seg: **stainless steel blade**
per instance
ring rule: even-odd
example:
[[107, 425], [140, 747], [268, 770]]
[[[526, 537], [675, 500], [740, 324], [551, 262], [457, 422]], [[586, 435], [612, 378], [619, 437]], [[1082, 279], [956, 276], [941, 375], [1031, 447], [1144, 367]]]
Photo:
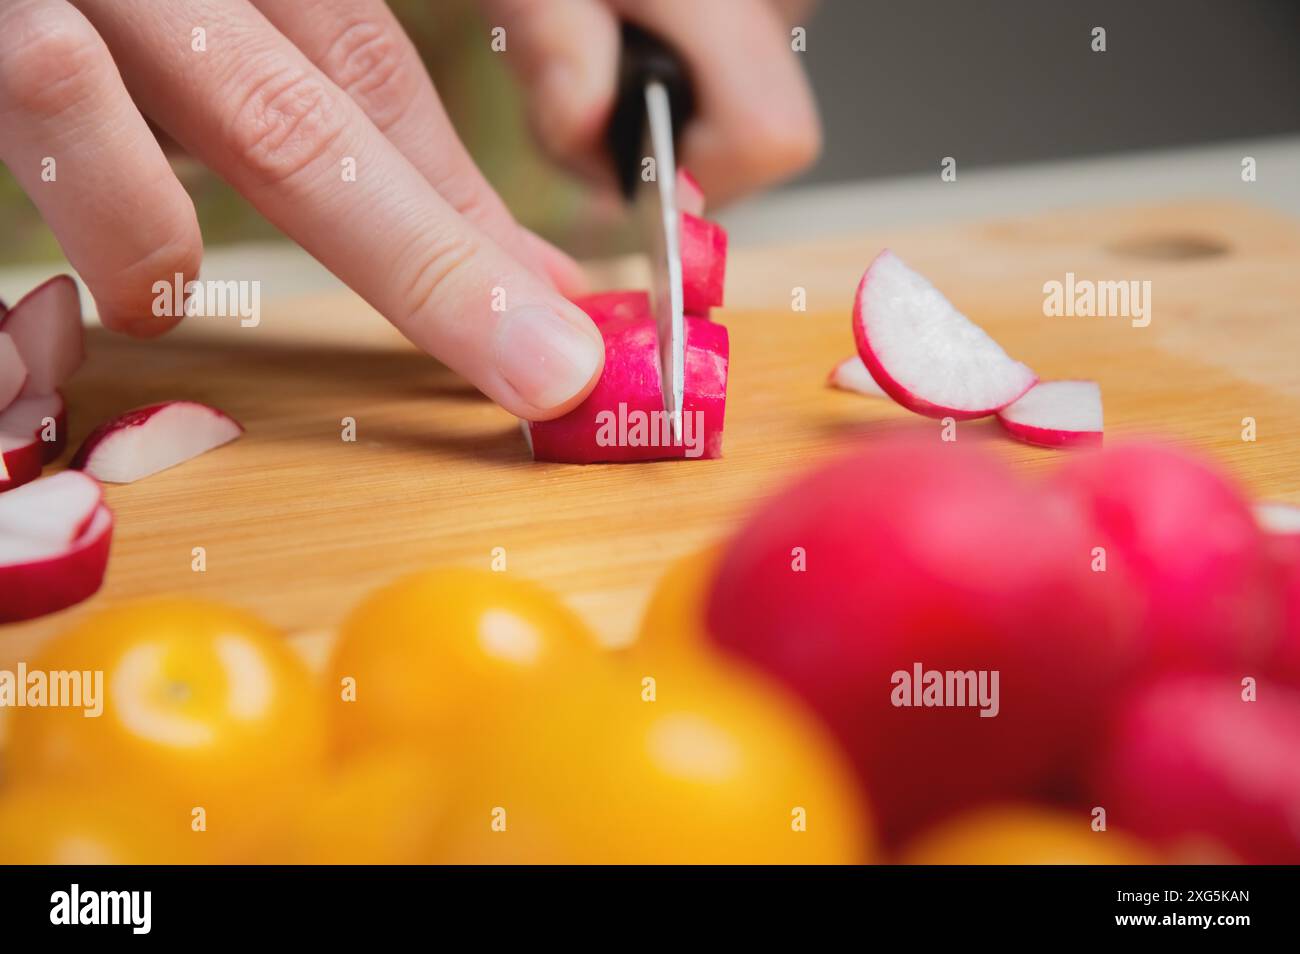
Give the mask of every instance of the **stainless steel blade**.
[[684, 339], [682, 272], [676, 186], [676, 171], [671, 117], [668, 92], [659, 81], [651, 81], [645, 88], [647, 112], [648, 141], [654, 161], [654, 180], [643, 184], [638, 199], [646, 228], [653, 272], [651, 295], [658, 331], [665, 411], [668, 417], [673, 443], [683, 441]]

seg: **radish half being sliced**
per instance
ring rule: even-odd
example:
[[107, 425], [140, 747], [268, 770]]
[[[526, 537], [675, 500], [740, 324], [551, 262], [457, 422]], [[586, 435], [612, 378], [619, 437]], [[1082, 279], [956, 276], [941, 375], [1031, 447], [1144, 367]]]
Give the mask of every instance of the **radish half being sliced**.
[[243, 433], [243, 427], [227, 414], [211, 406], [189, 401], [172, 401], [135, 409], [99, 426], [89, 435], [75, 454], [69, 467], [82, 470], [101, 481], [116, 483], [128, 483], [159, 472], [186, 461], [235, 439]]
[[38, 541], [15, 535], [0, 535], [0, 622], [12, 622], [34, 618], [71, 606], [93, 595], [101, 586], [108, 561], [114, 518], [108, 507], [101, 504], [94, 512], [83, 534], [73, 542]]
[[855, 355], [842, 360], [834, 367], [826, 380], [829, 387], [873, 397], [889, 397], [875, 380], [860, 357]]
[[50, 394], [67, 380], [84, 360], [84, 333], [77, 285], [69, 275], [61, 275], [47, 281], [30, 292], [11, 308], [0, 323], [0, 329], [11, 337], [28, 370], [28, 379], [22, 393], [26, 396]]
[[859, 284], [854, 304], [853, 325], [858, 352], [873, 377], [891, 398], [916, 413], [937, 418], [969, 419], [991, 415], [1025, 394], [1037, 379], [1031, 368], [1011, 358], [989, 335], [959, 312], [937, 289], [886, 249], [869, 266]]
[[1032, 387], [1023, 397], [998, 412], [998, 419], [1007, 431], [1018, 439], [1030, 444], [1047, 447], [1100, 446], [1103, 439], [1103, 413], [1100, 389], [1096, 382], [1080, 380], [1043, 381]]
[[711, 307], [723, 305], [727, 251], [727, 233], [718, 223], [683, 212], [680, 218], [680, 246], [682, 269], [683, 308], [686, 313], [707, 317]]
[[690, 172], [684, 167], [679, 167], [677, 171], [677, 178], [676, 197], [678, 210], [698, 217], [703, 216], [705, 208], [705, 196], [698, 182]]

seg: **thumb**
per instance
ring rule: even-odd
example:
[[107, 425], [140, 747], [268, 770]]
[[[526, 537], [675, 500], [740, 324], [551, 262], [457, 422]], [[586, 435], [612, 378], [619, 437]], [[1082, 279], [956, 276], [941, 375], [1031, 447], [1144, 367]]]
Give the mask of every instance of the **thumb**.
[[599, 158], [604, 126], [614, 99], [620, 35], [614, 13], [600, 0], [480, 0], [490, 26], [505, 28], [505, 56], [520, 80], [526, 96], [530, 123], [537, 139], [549, 153], [592, 174], [609, 176]]

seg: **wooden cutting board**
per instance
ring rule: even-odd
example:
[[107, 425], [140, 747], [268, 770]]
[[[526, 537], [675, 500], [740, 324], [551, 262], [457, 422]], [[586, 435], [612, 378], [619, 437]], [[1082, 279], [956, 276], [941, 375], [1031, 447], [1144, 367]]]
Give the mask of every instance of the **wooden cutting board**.
[[[735, 251], [728, 266], [728, 307], [717, 315], [731, 330], [732, 359], [724, 460], [584, 467], [531, 464], [515, 420], [405, 342], [350, 293], [264, 302], [261, 326], [246, 330], [230, 319], [198, 319], [159, 341], [144, 343], [90, 331], [88, 361], [69, 389], [72, 446], [97, 422], [126, 408], [174, 397], [211, 402], [244, 421], [248, 433], [235, 444], [137, 484], [107, 488], [118, 521], [111, 564], [103, 592], [84, 605], [42, 620], [0, 628], [0, 666], [27, 657], [47, 635], [107, 604], [164, 592], [209, 597], [250, 608], [316, 647], [363, 593], [402, 574], [444, 562], [487, 567], [494, 548], [504, 548], [509, 572], [539, 580], [563, 594], [611, 645], [630, 639], [651, 586], [669, 561], [726, 534], [772, 488], [836, 449], [891, 432], [939, 428], [884, 401], [831, 391], [823, 385], [829, 367], [854, 351], [849, 308], [863, 267], [888, 244], [1042, 377], [1093, 377], [1103, 385], [1108, 440], [1136, 434], [1170, 434], [1212, 452], [1258, 495], [1300, 503], [1300, 223], [1244, 205], [1192, 202], [1154, 207], [1082, 210], [1006, 221], [873, 232], [796, 246]], [[1079, 279], [1151, 281], [1151, 324], [1139, 329], [1125, 319], [1044, 317], [1043, 284], [1069, 272]], [[960, 424], [958, 440], [985, 443], [1033, 471], [1049, 466], [1062, 455], [1013, 443], [993, 420]], [[597, 270], [606, 283], [641, 282], [637, 267], [624, 261]], [[340, 439], [345, 417], [356, 419], [356, 443]], [[195, 547], [206, 550], [206, 572], [191, 570]], [[1241, 439], [1246, 416], [1256, 419], [1257, 440]], [[806, 290], [807, 311], [792, 310], [797, 287]]]

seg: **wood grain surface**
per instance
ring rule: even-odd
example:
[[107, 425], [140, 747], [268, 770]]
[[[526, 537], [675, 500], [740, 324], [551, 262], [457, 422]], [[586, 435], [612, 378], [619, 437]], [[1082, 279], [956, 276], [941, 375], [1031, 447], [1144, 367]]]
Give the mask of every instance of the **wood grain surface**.
[[[130, 407], [174, 397], [211, 402], [243, 421], [248, 433], [235, 444], [135, 484], [107, 488], [118, 521], [111, 565], [103, 592], [80, 607], [40, 620], [0, 628], [0, 666], [27, 657], [47, 635], [109, 603], [166, 592], [206, 596], [250, 608], [316, 647], [363, 593], [403, 573], [444, 562], [488, 567], [493, 547], [505, 548], [509, 571], [542, 581], [563, 594], [610, 645], [630, 638], [651, 586], [669, 561], [722, 536], [773, 487], [838, 448], [893, 431], [939, 428], [885, 401], [830, 391], [823, 384], [830, 366], [853, 351], [849, 311], [857, 279], [874, 254], [888, 244], [1042, 377], [1090, 377], [1101, 381], [1109, 441], [1137, 434], [1169, 434], [1208, 450], [1262, 497], [1300, 501], [1300, 222], [1235, 204], [1189, 202], [1145, 208], [1084, 209], [1014, 220], [876, 233], [863, 221], [861, 234], [792, 247], [737, 250], [729, 260], [728, 306], [716, 315], [731, 328], [732, 358], [724, 460], [581, 467], [530, 463], [516, 421], [401, 340], [374, 312], [350, 294], [267, 301], [258, 328], [240, 328], [233, 319], [197, 319], [162, 340], [141, 343], [90, 330], [88, 362], [68, 388], [73, 448], [97, 422]], [[1151, 281], [1151, 325], [1139, 329], [1123, 318], [1045, 318], [1043, 284], [1069, 271], [1081, 279]], [[988, 420], [960, 424], [958, 440], [985, 443], [1034, 471], [1050, 466], [1061, 453], [1017, 445]], [[594, 270], [603, 285], [640, 281], [637, 264], [622, 261]], [[206, 548], [207, 572], [191, 571], [192, 549]], [[1257, 441], [1242, 441], [1242, 418], [1257, 420]], [[357, 421], [357, 442], [340, 439], [345, 416]], [[790, 308], [795, 287], [807, 289], [807, 312]]]

